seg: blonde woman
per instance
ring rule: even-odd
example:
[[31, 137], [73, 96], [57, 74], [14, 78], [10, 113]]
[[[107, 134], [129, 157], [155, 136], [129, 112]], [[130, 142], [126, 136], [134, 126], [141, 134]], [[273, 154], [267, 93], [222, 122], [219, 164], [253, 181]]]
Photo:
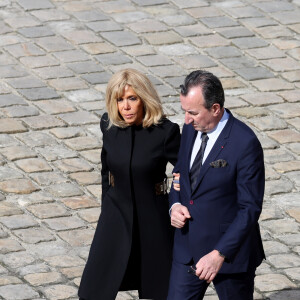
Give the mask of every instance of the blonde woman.
[[108, 84], [106, 94], [106, 105], [108, 113], [103, 114], [100, 124], [103, 135], [103, 146], [101, 155], [102, 167], [102, 209], [86, 266], [82, 278], [79, 290], [80, 299], [89, 300], [114, 300], [118, 292], [122, 290], [138, 290], [140, 299], [166, 300], [172, 256], [173, 231], [170, 224], [166, 174], [165, 174], [167, 162], [176, 163], [180, 140], [179, 126], [165, 118], [159, 97], [151, 82], [145, 75], [134, 69], [125, 69], [114, 74]]

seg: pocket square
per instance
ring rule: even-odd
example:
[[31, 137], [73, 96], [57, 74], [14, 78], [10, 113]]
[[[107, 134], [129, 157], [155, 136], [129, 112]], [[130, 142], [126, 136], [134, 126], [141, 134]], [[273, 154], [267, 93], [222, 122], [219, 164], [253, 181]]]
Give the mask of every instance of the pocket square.
[[214, 168], [226, 167], [228, 164], [226, 160], [222, 159], [219, 159], [210, 163], [210, 166]]

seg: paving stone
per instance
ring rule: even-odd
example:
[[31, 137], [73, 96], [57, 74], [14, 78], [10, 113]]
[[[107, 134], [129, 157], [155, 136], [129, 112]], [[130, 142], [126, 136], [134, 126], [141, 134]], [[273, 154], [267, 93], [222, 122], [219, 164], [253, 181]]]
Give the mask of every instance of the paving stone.
[[252, 81], [252, 84], [259, 90], [264, 92], [271, 91], [276, 91], [292, 89], [295, 87], [292, 84], [278, 78], [272, 78], [270, 79], [264, 79], [260, 80]]
[[19, 284], [23, 282], [18, 278], [14, 276], [0, 276], [0, 286], [3, 286], [11, 284]]
[[296, 280], [299, 281], [300, 277], [300, 268], [298, 267], [299, 268], [294, 268], [286, 269], [285, 272], [292, 280]]
[[300, 172], [298, 169], [297, 171], [291, 172], [289, 172], [285, 174], [290, 181], [294, 183], [295, 188], [299, 191], [300, 187]]
[[98, 221], [101, 210], [100, 208], [88, 208], [90, 209], [81, 210], [78, 214], [82, 219], [90, 223], [94, 223]]
[[57, 90], [62, 91], [67, 91], [79, 89], [83, 89], [88, 87], [84, 81], [78, 78], [75, 78], [72, 77], [68, 78], [63, 79], [65, 80], [57, 79], [53, 79], [49, 81], [49, 84]]
[[2, 217], [0, 218], [0, 222], [4, 225], [10, 229], [16, 229], [32, 227], [37, 226], [38, 224], [32, 217], [24, 214], [22, 215], [17, 215]]
[[64, 299], [68, 299], [71, 297], [76, 297], [77, 295], [77, 289], [73, 286], [58, 284], [59, 285], [54, 285], [45, 287], [43, 290], [43, 292], [47, 298], [52, 300]]
[[11, 119], [7, 118], [4, 118], [0, 119], [0, 133], [14, 133], [23, 132], [27, 131], [27, 128], [22, 125], [22, 123], [16, 120]]
[[65, 93], [66, 98], [74, 102], [86, 102], [91, 101], [100, 100], [104, 99], [102, 93], [92, 89], [88, 89], [90, 90], [81, 90], [69, 92]]
[[239, 18], [243, 18], [252, 17], [250, 18], [257, 17], [262, 17], [264, 16], [259, 10], [254, 7], [250, 6], [243, 6], [239, 7], [228, 7], [224, 8], [225, 11], [233, 17], [239, 19]]
[[207, 49], [207, 53], [215, 58], [221, 58], [232, 57], [241, 56], [242, 54], [243, 53], [236, 48], [237, 47], [228, 46], [226, 47], [219, 47], [211, 48]]
[[300, 46], [300, 41], [296, 40], [286, 40], [282, 38], [279, 38], [277, 39], [272, 40], [273, 44], [278, 48], [283, 50], [292, 49]]
[[300, 291], [296, 289], [296, 290], [291, 289], [291, 290], [276, 291], [276, 292], [271, 293], [267, 293], [266, 296], [271, 297], [272, 297], [272, 300], [274, 299], [275, 300], [287, 299], [292, 300], [298, 300], [300, 295]]
[[56, 37], [44, 37], [37, 39], [36, 38], [36, 43], [44, 49], [49, 52], [63, 51], [70, 50], [74, 49], [74, 47], [63, 39], [62, 37], [58, 37], [54, 36]]
[[49, 8], [53, 8], [54, 6], [50, 1], [46, 0], [39, 0], [38, 3], [36, 1], [32, 0], [18, 0], [17, 2], [26, 10], [44, 9]]
[[98, 184], [96, 185], [91, 185], [87, 186], [87, 190], [95, 197], [98, 199], [101, 199], [102, 193], [100, 186]]
[[265, 187], [265, 194], [270, 195], [274, 195], [282, 193], [287, 193], [291, 192], [293, 188], [293, 184], [288, 180], [280, 179], [281, 180], [277, 180], [267, 181]]
[[264, 47], [268, 45], [268, 43], [262, 39], [255, 37], [240, 37], [242, 38], [237, 38], [232, 40], [232, 43], [241, 49], [249, 49], [253, 48]]
[[17, 166], [27, 173], [51, 171], [52, 169], [46, 161], [42, 159], [38, 158], [29, 158], [27, 159], [22, 159], [17, 161], [16, 164]]
[[[27, 249], [39, 260], [43, 260], [43, 264], [46, 258], [54, 256], [63, 255], [69, 256], [70, 254], [68, 249], [68, 244], [58, 239], [54, 243], [53, 241], [40, 243], [40, 244], [31, 245], [27, 245]], [[51, 269], [50, 267], [47, 272], [53, 270], [53, 269], [50, 265]], [[47, 262], [47, 266], [49, 265]]]
[[243, 117], [249, 118], [256, 117], [262, 117], [268, 115], [269, 113], [267, 109], [259, 107], [247, 107], [245, 108], [238, 108], [234, 110], [234, 114], [235, 113]]
[[295, 208], [291, 208], [287, 210], [287, 213], [292, 217], [298, 222], [300, 223], [300, 208], [294, 207]]
[[[78, 30], [67, 31], [61, 34], [63, 35], [63, 36], [74, 44], [77, 45], [89, 43], [94, 42], [99, 42], [103, 41], [101, 38], [94, 33], [89, 31], [90, 30], [80, 30], [82, 29]], [[81, 54], [81, 51], [75, 50], [76, 52], [80, 52]], [[80, 60], [84, 60], [82, 59], [77, 59]]]
[[142, 20], [131, 23], [127, 25], [130, 29], [138, 33], [156, 32], [161, 31], [165, 31], [169, 28], [166, 25], [161, 22], [157, 20], [149, 19], [145, 19], [147, 20]]
[[287, 123], [283, 120], [279, 118], [272, 116], [264, 116], [266, 117], [261, 117], [253, 118], [249, 119], [249, 122], [262, 131], [276, 129], [283, 129], [287, 128]]
[[294, 160], [294, 157], [290, 152], [283, 148], [280, 148], [278, 149], [265, 150], [264, 153], [264, 159], [266, 163], [274, 164], [275, 163], [282, 162], [286, 162]]
[[300, 115], [300, 107], [295, 105], [294, 103], [283, 103], [285, 104], [281, 104], [273, 105], [269, 106], [269, 109], [277, 114], [281, 117], [286, 118], [292, 118], [299, 117]]
[[258, 66], [258, 67], [245, 68], [241, 68], [236, 70], [236, 73], [246, 80], [249, 81], [261, 79], [272, 78], [276, 76], [272, 73], [272, 72], [267, 69], [263, 67]]
[[272, 45], [266, 47], [253, 49], [246, 50], [246, 54], [247, 53], [257, 59], [262, 60], [268, 59], [281, 58], [286, 56], [285, 53]]
[[116, 31], [114, 32], [102, 32], [101, 35], [104, 38], [115, 45], [116, 46], [120, 47], [121, 46], [126, 46], [138, 44], [141, 44], [141, 42], [139, 38], [130, 32], [124, 31]]
[[285, 79], [291, 82], [294, 82], [299, 81], [300, 73], [300, 71], [289, 71], [291, 72], [286, 72], [281, 76]]
[[36, 286], [44, 285], [52, 283], [59, 283], [63, 282], [63, 278], [61, 274], [58, 272], [51, 272], [47, 273], [41, 273], [29, 274], [25, 276], [24, 277], [25, 280], [31, 284], [31, 285]]
[[77, 172], [79, 173], [74, 173], [69, 175], [70, 178], [74, 180], [80, 185], [101, 184], [101, 178], [99, 172]]
[[26, 229], [19, 229], [14, 231], [14, 234], [20, 238], [23, 242], [31, 244], [34, 244], [42, 242], [55, 240], [55, 238], [51, 232], [45, 229], [41, 228], [30, 228]]
[[26, 57], [24, 57], [20, 58], [21, 63], [22, 63], [29, 68], [50, 67], [48, 66], [58, 66], [59, 64], [59, 62], [51, 56], [47, 55], [44, 56]]
[[197, 37], [191, 37], [190, 39], [193, 45], [194, 44], [200, 48], [205, 48], [214, 47], [225, 46], [230, 45], [230, 42], [218, 34], [214, 34], [212, 35], [208, 35]]
[[274, 93], [263, 92], [259, 93], [252, 93], [239, 96], [251, 104], [255, 106], [260, 106], [284, 102], [284, 100], [279, 96]]
[[29, 148], [25, 146], [9, 146], [11, 147], [7, 147], [0, 149], [0, 153], [6, 157], [9, 160], [13, 161], [18, 159], [22, 159], [35, 157], [37, 156], [36, 152], [33, 151]]
[[18, 251], [22, 251], [25, 250], [16, 240], [12, 239], [0, 239], [0, 254], [5, 254]]
[[280, 11], [290, 11], [295, 9], [295, 7], [293, 4], [285, 2], [279, 1], [272, 1], [270, 2], [266, 2], [256, 3], [252, 4], [257, 7], [261, 10], [268, 13], [272, 13]]
[[49, 267], [44, 263], [40, 264], [37, 264], [29, 265], [22, 267], [18, 269], [18, 274], [22, 276], [22, 277], [28, 275], [28, 274], [43, 273], [47, 273], [51, 271]]
[[66, 198], [61, 200], [64, 204], [66, 206], [72, 209], [78, 209], [85, 208], [98, 207], [99, 205], [99, 203], [92, 198], [85, 195], [83, 196], [68, 198]]
[[94, 236], [94, 230], [88, 229], [82, 229], [78, 230], [74, 230], [70, 231], [60, 232], [58, 234], [60, 237], [62, 239], [72, 246], [73, 247], [77, 247], [88, 246], [91, 244], [93, 236]]
[[67, 173], [78, 172], [87, 172], [93, 170], [93, 167], [88, 163], [85, 160], [77, 158], [71, 158], [69, 159], [64, 159], [56, 162], [55, 165], [62, 171]]
[[196, 23], [195, 20], [188, 15], [180, 13], [175, 14], [177, 15], [169, 15], [161, 17], [160, 20], [167, 24], [169, 26], [175, 27], [178, 26], [191, 25]]
[[49, 131], [51, 133], [56, 137], [60, 139], [63, 139], [76, 137], [80, 136], [85, 135], [83, 130], [82, 128], [74, 127], [69, 127], [67, 128], [54, 128]]
[[269, 261], [275, 266], [278, 268], [284, 268], [295, 267], [299, 267], [300, 265], [300, 258], [297, 256], [293, 254], [279, 254], [275, 255], [272, 255], [268, 257], [268, 261]]
[[57, 145], [54, 149], [52, 146], [48, 146], [37, 148], [35, 149], [48, 161], [52, 161], [60, 159], [77, 157], [78, 155], [76, 152], [71, 150], [67, 148], [62, 145]]
[[88, 124], [99, 123], [99, 118], [97, 118], [94, 114], [87, 112], [83, 111], [79, 111], [77, 112], [68, 113], [60, 115], [59, 115], [61, 119], [67, 123], [67, 124], [72, 126], [75, 125], [84, 125]]
[[299, 142], [300, 140], [300, 134], [297, 132], [293, 130], [288, 129], [282, 130], [281, 130], [269, 132], [267, 135], [280, 143], [284, 143]]
[[32, 289], [29, 285], [21, 284], [15, 284], [11, 285], [8, 285], [0, 287], [0, 296], [4, 298], [5, 299], [21, 300], [30, 299], [34, 299], [36, 298], [40, 295]]
[[34, 185], [31, 180], [25, 179], [11, 179], [13, 180], [8, 180], [0, 182], [0, 190], [3, 192], [9, 193], [24, 194], [29, 194], [35, 191], [39, 190], [39, 188]]
[[55, 34], [49, 27], [45, 26], [34, 26], [30, 27], [20, 28], [18, 30], [19, 33], [28, 38], [36, 38], [40, 37], [51, 36], [55, 35]]
[[14, 179], [23, 178], [23, 175], [18, 169], [6, 166], [0, 166], [0, 181], [8, 180], [10, 179]]
[[35, 216], [40, 219], [59, 217], [64, 217], [70, 215], [70, 214], [62, 205], [54, 203], [49, 203], [51, 204], [43, 204], [28, 206], [27, 209], [30, 212]]
[[98, 142], [95, 138], [87, 137], [77, 137], [66, 140], [65, 139], [65, 144], [72, 149], [77, 151], [94, 149], [96, 148], [100, 148], [102, 143]]
[[254, 29], [256, 32], [257, 33], [265, 39], [274, 39], [284, 37], [292, 37], [293, 35], [292, 31], [285, 27], [280, 25], [276, 25], [278, 26], [268, 26]]
[[21, 134], [17, 136], [17, 138], [30, 147], [47, 146], [52, 146], [57, 145], [57, 143], [55, 139], [50, 135], [46, 133], [42, 132], [28, 132], [30, 133]]
[[100, 21], [87, 23], [87, 26], [94, 31], [98, 33], [101, 32], [109, 32], [118, 31], [122, 30], [122, 27], [117, 23], [113, 21], [107, 20], [109, 21]]
[[61, 268], [60, 271], [63, 275], [70, 279], [75, 278], [73, 277], [78, 277], [82, 275], [84, 267], [83, 266], [79, 266], [77, 267], [73, 267]]
[[171, 44], [180, 43], [183, 41], [181, 37], [179, 35], [172, 31], [166, 31], [164, 32], [148, 33], [143, 35], [143, 36], [148, 42], [150, 44], [155, 46], [156, 45], [166, 45]]
[[[188, 69], [196, 69], [207, 68], [217, 66], [217, 64], [212, 60], [206, 56], [204, 55], [187, 55], [189, 56], [185, 56], [183, 60], [182, 57], [174, 57], [174, 60], [183, 67], [187, 68]], [[180, 79], [182, 83], [183, 81], [181, 79], [183, 77], [180, 77]]]
[[36, 100], [41, 100], [50, 99], [59, 98], [59, 96], [54, 89], [46, 87], [47, 88], [43, 88], [25, 89], [18, 89], [18, 92], [23, 95], [23, 96], [29, 100], [35, 101]]
[[100, 73], [92, 73], [83, 75], [80, 77], [88, 82], [88, 83], [93, 85], [98, 84], [108, 83], [109, 79], [111, 78], [111, 74], [106, 72], [102, 72]]
[[294, 191], [294, 193], [278, 195], [272, 197], [272, 201], [277, 205], [281, 206], [284, 205], [285, 209], [293, 208], [295, 207], [299, 207], [300, 203], [299, 202], [299, 196], [300, 194], [296, 192], [296, 194]]
[[[241, 81], [237, 79], [233, 78], [225, 78], [221, 80], [221, 82], [223, 86], [223, 88], [227, 90], [234, 89], [242, 88], [246, 87], [244, 83]], [[240, 100], [240, 103], [243, 105], [237, 105], [239, 106], [234, 105], [233, 107], [235, 107], [244, 106], [248, 104], [242, 100]], [[229, 102], [228, 100], [227, 103]]]
[[235, 21], [226, 16], [217, 16], [215, 17], [206, 17], [200, 18], [200, 21], [210, 28], [228, 27], [233, 26], [238, 26], [238, 23]]
[[300, 64], [295, 60], [291, 58], [276, 58], [274, 59], [270, 59], [262, 62], [267, 66], [267, 67], [277, 72], [282, 72], [287, 71], [296, 70], [300, 69]]
[[27, 105], [27, 104], [24, 100], [24, 99], [16, 95], [12, 94], [7, 94], [9, 95], [0, 95], [0, 107], [8, 107], [12, 105]]
[[188, 73], [182, 68], [178, 66], [174, 65], [170, 66], [167, 67], [169, 68], [159, 66], [157, 67], [153, 67], [149, 68], [151, 72], [153, 72], [156, 76], [167, 77], [177, 77], [183, 74], [184, 74]]
[[300, 170], [300, 161], [294, 160], [296, 161], [280, 162], [275, 164], [274, 167], [276, 171], [280, 173], [284, 173], [294, 171]]
[[69, 180], [63, 176], [61, 173], [55, 172], [43, 172], [41, 173], [34, 173], [30, 174], [30, 176], [38, 185], [47, 186], [54, 184], [56, 184], [66, 182]]
[[67, 230], [76, 229], [85, 226], [85, 224], [82, 220], [75, 216], [76, 217], [65, 217], [55, 218], [49, 219], [44, 221], [47, 226], [51, 229], [57, 231]]
[[86, 73], [103, 72], [104, 70], [104, 68], [99, 64], [93, 61], [88, 61], [84, 62], [77, 62], [68, 64], [67, 66], [76, 73], [82, 74]]
[[294, 233], [297, 233], [299, 230], [299, 225], [294, 220], [286, 219], [276, 219], [278, 220], [273, 220], [263, 221], [262, 225], [270, 231], [274, 233], [275, 234]]
[[60, 99], [62, 100], [47, 100], [39, 101], [35, 103], [38, 107], [46, 113], [49, 114], [56, 114], [63, 113], [72, 112], [76, 110], [72, 104], [68, 101], [64, 100]]
[[32, 76], [29, 76], [20, 78], [12, 79], [7, 79], [7, 82], [13, 87], [19, 89], [25, 88], [27, 89], [34, 88], [43, 87], [46, 85], [42, 81]]
[[57, 58], [57, 59], [63, 63], [68, 63], [80, 61], [87, 61], [89, 58], [87, 54], [83, 51], [79, 50], [69, 50], [71, 51], [66, 51], [56, 52], [52, 54]]
[[11, 107], [4, 108], [3, 111], [4, 112], [6, 116], [14, 118], [15, 117], [19, 117], [17, 118], [24, 117], [35, 116], [39, 115], [39, 110], [32, 106], [9, 106]]
[[118, 0], [120, 1], [106, 2], [99, 4], [99, 9], [100, 7], [102, 11], [108, 14], [114, 13], [127, 11], [131, 11], [135, 10], [135, 7], [131, 4], [130, 4], [126, 1], [122, 0]]
[[36, 19], [35, 21], [32, 17], [26, 16], [20, 16], [17, 19], [12, 17], [13, 18], [7, 18], [5, 19], [5, 23], [6, 23], [10, 26], [15, 29], [27, 27], [30, 27], [40, 25], [40, 24]]
[[3, 78], [13, 78], [17, 77], [28, 76], [28, 73], [22, 68], [18, 66], [1, 66], [0, 69], [0, 76]]
[[22, 267], [29, 264], [32, 264], [36, 259], [35, 257], [31, 255], [24, 251], [21, 252], [8, 254], [7, 253], [3, 259], [3, 262], [7, 267], [15, 269]]
[[65, 197], [78, 196], [83, 194], [83, 192], [80, 188], [75, 185], [71, 183], [61, 183], [59, 184], [54, 184], [48, 187], [47, 190], [49, 193], [56, 197]]
[[292, 144], [288, 144], [288, 148], [293, 152], [299, 155], [300, 153], [300, 144], [298, 143], [290, 143]]
[[2, 201], [0, 203], [0, 215], [1, 217], [5, 216], [18, 215], [23, 214], [23, 212], [16, 204], [8, 202]]
[[60, 21], [70, 19], [70, 16], [62, 11], [63, 10], [53, 9], [46, 9], [44, 10], [40, 10], [32, 11], [31, 14], [41, 21], [43, 22], [52, 21]]
[[98, 12], [100, 11], [94, 10], [89, 10], [85, 11], [81, 11], [75, 12], [72, 14], [78, 19], [81, 21], [85, 22], [94, 21], [106, 20], [109, 19], [105, 14]]
[[82, 48], [87, 52], [90, 54], [94, 55], [99, 54], [103, 54], [115, 52], [116, 50], [113, 46], [106, 43], [88, 43], [90, 44], [86, 44], [82, 45]]
[[95, 112], [98, 116], [100, 112], [101, 116], [104, 112], [106, 108], [105, 107], [105, 103], [98, 101], [94, 101], [92, 102], [86, 102], [79, 105], [82, 109], [90, 111], [95, 111]]
[[33, 69], [33, 70], [37, 75], [43, 79], [64, 78], [74, 76], [74, 73], [70, 70], [64, 67], [60, 66], [51, 66], [49, 67], [44, 67]]
[[21, 43], [23, 44], [10, 45], [6, 47], [5, 46], [5, 50], [9, 52], [10, 54], [16, 58], [18, 58], [26, 56], [34, 56], [43, 55], [46, 53], [41, 48], [36, 46], [35, 44], [29, 43]]

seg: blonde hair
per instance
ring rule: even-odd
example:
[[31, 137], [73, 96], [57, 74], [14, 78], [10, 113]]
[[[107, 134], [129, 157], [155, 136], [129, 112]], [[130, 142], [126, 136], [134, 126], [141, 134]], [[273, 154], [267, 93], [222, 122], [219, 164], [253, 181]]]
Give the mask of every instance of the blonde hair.
[[149, 127], [153, 125], [159, 124], [162, 117], [164, 117], [162, 105], [159, 97], [156, 90], [150, 80], [143, 74], [137, 70], [128, 68], [119, 71], [113, 75], [108, 83], [106, 90], [106, 105], [110, 121], [109, 128], [113, 125], [124, 128], [129, 126], [123, 119], [120, 114], [118, 110], [117, 99], [123, 96], [124, 92], [124, 89], [126, 85], [130, 86], [141, 100], [144, 106], [144, 116], [142, 124], [143, 127]]

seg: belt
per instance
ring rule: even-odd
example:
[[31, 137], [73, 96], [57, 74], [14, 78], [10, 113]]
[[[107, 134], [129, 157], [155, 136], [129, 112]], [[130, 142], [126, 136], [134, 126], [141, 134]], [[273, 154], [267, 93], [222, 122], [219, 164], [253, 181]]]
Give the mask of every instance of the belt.
[[[168, 180], [166, 177], [163, 181], [155, 184], [155, 191], [156, 195], [163, 195], [167, 194], [168, 186]], [[110, 172], [109, 174], [109, 183], [113, 188], [114, 186], [114, 177]]]

